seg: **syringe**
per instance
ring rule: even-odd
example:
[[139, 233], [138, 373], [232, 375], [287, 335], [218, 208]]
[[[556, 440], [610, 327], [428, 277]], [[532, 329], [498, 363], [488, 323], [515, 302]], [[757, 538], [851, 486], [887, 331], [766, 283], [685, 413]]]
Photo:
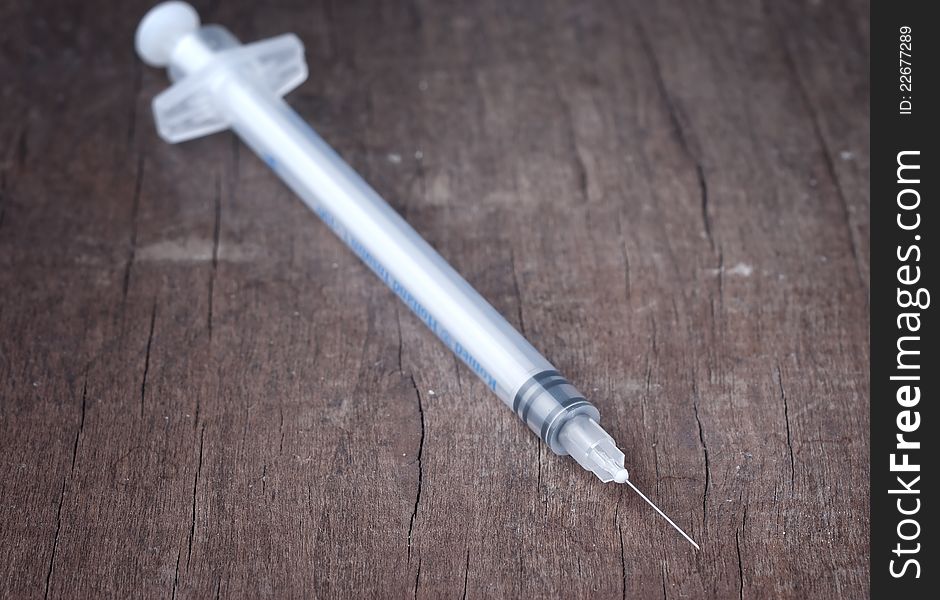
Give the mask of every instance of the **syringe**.
[[167, 66], [173, 85], [154, 99], [153, 110], [159, 134], [167, 142], [176, 143], [231, 127], [282, 179], [437, 336], [558, 455], [569, 455], [604, 482], [627, 483], [698, 549], [698, 545], [629, 482], [623, 453], [599, 423], [600, 412], [482, 297], [280, 98], [307, 79], [303, 45], [295, 35], [288, 34], [244, 46], [226, 29], [216, 25], [202, 26], [195, 10], [184, 2], [172, 1], [157, 5], [141, 20], [135, 39], [138, 55], [151, 66]]

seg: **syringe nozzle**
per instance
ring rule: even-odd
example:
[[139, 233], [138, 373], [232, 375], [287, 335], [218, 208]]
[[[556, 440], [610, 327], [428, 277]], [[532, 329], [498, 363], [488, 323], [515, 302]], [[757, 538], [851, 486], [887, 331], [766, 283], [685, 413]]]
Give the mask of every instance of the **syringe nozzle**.
[[577, 415], [562, 426], [559, 436], [559, 441], [569, 455], [573, 458], [585, 469], [592, 472], [603, 482], [615, 481], [621, 483], [627, 480], [628, 474], [624, 466], [624, 454], [617, 447], [615, 442], [594, 419], [587, 415]]

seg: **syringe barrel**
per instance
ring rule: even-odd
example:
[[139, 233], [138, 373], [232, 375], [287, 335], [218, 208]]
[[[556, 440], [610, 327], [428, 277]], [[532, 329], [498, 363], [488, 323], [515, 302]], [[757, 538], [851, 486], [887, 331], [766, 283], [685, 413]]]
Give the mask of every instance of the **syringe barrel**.
[[[337, 153], [278, 96], [248, 74], [224, 69], [216, 73], [213, 86], [216, 108], [226, 115], [233, 129], [387, 286], [488, 386], [558, 454], [568, 454], [557, 437], [562, 425], [580, 413], [599, 420], [599, 412], [575, 388], [356, 173]], [[184, 62], [189, 55], [204, 61], [204, 53], [196, 48], [205, 28], [199, 29], [187, 43], [194, 47], [173, 57]], [[192, 69], [171, 60], [171, 68], [190, 74]], [[218, 31], [212, 31], [212, 40], [219, 40]]]

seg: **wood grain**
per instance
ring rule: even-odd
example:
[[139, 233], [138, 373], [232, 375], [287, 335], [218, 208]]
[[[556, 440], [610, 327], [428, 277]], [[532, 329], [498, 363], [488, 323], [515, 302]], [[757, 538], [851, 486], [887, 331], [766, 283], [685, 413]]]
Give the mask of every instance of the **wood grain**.
[[868, 593], [869, 32], [867, 2], [415, 2], [197, 2], [204, 20], [225, 24], [246, 42], [293, 30], [307, 45], [312, 77], [288, 100], [459, 271], [601, 408], [606, 426], [625, 450], [633, 479], [703, 546], [697, 553], [629, 491], [601, 483], [544, 447], [228, 132], [171, 148], [156, 138], [148, 103], [168, 82], [133, 56], [132, 34], [148, 2], [40, 1], [0, 7], [0, 454], [0, 595], [7, 597], [713, 597], [857, 598]]

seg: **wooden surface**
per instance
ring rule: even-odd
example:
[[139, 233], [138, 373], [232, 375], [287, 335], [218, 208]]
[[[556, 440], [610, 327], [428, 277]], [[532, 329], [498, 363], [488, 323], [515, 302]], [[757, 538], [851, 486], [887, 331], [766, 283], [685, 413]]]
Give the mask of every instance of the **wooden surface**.
[[203, 19], [224, 24], [246, 41], [293, 31], [306, 43], [312, 76], [288, 100], [504, 315], [595, 402], [625, 453], [634, 480], [703, 545], [697, 553], [626, 488], [599, 483], [570, 460], [553, 456], [229, 132], [171, 148], [156, 137], [148, 104], [168, 84], [164, 72], [142, 66], [132, 53], [133, 32], [147, 2], [6, 2], [0, 10], [0, 291], [0, 595], [7, 597], [402, 597], [857, 598], [868, 593], [868, 289], [869, 281], [868, 8], [865, 2], [425, 2], [202, 2]]

